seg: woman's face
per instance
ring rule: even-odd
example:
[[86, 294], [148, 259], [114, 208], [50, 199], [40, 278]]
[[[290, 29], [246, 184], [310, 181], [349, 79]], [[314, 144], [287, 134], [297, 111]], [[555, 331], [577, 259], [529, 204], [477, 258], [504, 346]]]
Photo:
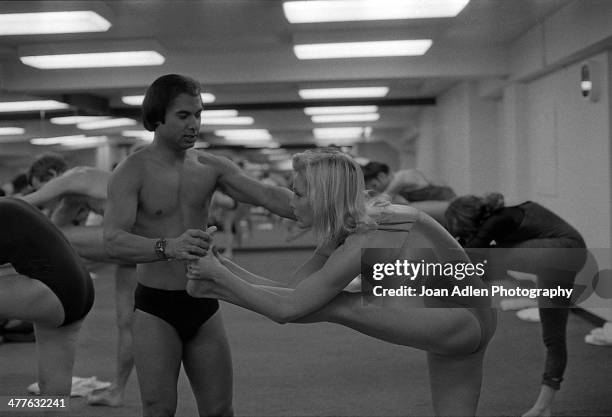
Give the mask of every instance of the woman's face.
[[306, 181], [302, 173], [298, 173], [294, 176], [293, 189], [294, 193], [291, 202], [291, 207], [294, 214], [300, 227], [307, 228], [312, 226], [313, 213], [312, 206], [307, 196], [307, 188]]

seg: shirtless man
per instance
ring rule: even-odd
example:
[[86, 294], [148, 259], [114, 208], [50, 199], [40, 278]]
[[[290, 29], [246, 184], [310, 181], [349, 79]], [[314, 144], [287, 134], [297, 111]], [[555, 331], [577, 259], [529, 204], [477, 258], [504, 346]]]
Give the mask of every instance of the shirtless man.
[[[63, 233], [80, 256], [91, 261], [106, 262], [114, 262], [107, 254], [103, 243], [102, 226], [83, 226], [85, 218], [90, 211], [102, 215], [106, 204], [108, 183], [111, 172], [91, 167], [81, 166], [69, 169], [64, 159], [58, 154], [42, 154], [32, 165], [29, 171], [30, 182], [36, 191], [20, 198], [38, 207], [55, 207], [52, 213], [52, 221]], [[132, 349], [131, 327], [133, 312], [133, 296], [136, 283], [135, 264], [118, 264], [115, 273], [115, 301], [118, 333], [115, 381], [110, 388], [94, 392], [88, 396], [88, 404], [95, 405], [122, 406], [125, 388], [134, 364]]]
[[202, 107], [199, 83], [187, 77], [173, 74], [160, 77], [151, 84], [146, 93], [142, 108], [144, 127], [155, 133], [152, 144], [130, 156], [117, 167], [111, 177], [108, 192], [108, 203], [104, 221], [104, 238], [107, 250], [111, 257], [138, 264], [133, 331], [135, 361], [145, 416], [173, 416], [176, 410], [178, 377], [182, 362], [193, 390], [200, 415], [232, 415], [232, 364], [224, 328], [217, 300], [192, 298], [186, 292], [186, 261], [193, 261], [206, 254], [212, 229], [205, 231], [211, 197], [218, 186], [233, 199], [262, 206], [283, 216], [291, 216], [289, 190], [264, 185], [245, 175], [231, 161], [192, 149], [198, 137]]

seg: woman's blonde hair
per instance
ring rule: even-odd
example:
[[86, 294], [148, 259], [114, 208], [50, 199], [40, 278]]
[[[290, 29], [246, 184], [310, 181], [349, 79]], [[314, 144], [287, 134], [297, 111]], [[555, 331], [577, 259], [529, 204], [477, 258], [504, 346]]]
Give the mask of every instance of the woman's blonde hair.
[[366, 213], [365, 188], [361, 167], [353, 158], [342, 152], [332, 148], [320, 148], [295, 154], [292, 161], [295, 172], [303, 175], [306, 182], [306, 197], [310, 202], [313, 212], [313, 221], [312, 228], [316, 236], [321, 240], [336, 239], [361, 229], [365, 225], [369, 225], [373, 222]]

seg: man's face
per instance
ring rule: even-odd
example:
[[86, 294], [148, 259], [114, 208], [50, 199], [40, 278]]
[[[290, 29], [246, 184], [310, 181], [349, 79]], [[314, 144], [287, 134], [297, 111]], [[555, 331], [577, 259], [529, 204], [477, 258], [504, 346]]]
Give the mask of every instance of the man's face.
[[367, 181], [365, 185], [367, 190], [371, 190], [377, 192], [375, 193], [380, 193], [384, 192], [386, 188], [389, 183], [390, 179], [389, 175], [381, 172], [374, 178]]
[[193, 147], [198, 138], [201, 120], [202, 104], [200, 96], [194, 96], [182, 93], [171, 102], [166, 111], [165, 118], [165, 122], [158, 125], [156, 129], [156, 134], [160, 135], [166, 143], [178, 149], [188, 149]]

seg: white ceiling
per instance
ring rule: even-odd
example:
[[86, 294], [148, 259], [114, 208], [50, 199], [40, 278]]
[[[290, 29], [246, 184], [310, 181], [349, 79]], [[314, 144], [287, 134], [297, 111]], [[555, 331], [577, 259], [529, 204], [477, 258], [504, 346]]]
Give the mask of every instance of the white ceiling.
[[[267, 128], [284, 146], [312, 141], [312, 127], [331, 127], [313, 124], [300, 108], [306, 104], [297, 95], [298, 88], [309, 87], [386, 85], [390, 87], [389, 96], [376, 102], [380, 107], [380, 121], [366, 124], [372, 127], [372, 138], [391, 139], [405, 136], [412, 130], [422, 102], [433, 103], [435, 97], [458, 81], [502, 78], [507, 75], [508, 63], [507, 45], [539, 21], [562, 7], [569, 0], [472, 0], [456, 18], [303, 24], [291, 24], [284, 18], [281, 0], [156, 0], [50, 1], [0, 1], [0, 13], [72, 10], [96, 10], [113, 24], [108, 32], [56, 35], [0, 36], [0, 102], [25, 95], [61, 99], [73, 104], [70, 114], [107, 114], [137, 116], [139, 111], [120, 102], [121, 95], [143, 94], [146, 86], [158, 76], [168, 73], [182, 73], [198, 79], [206, 90], [216, 95], [216, 100], [209, 108], [238, 108], [241, 114], [255, 118], [254, 128]], [[164, 65], [153, 67], [64, 70], [39, 70], [21, 64], [18, 58], [18, 48], [38, 48], [49, 49], [69, 43], [105, 42], [116, 45], [133, 40], [152, 40], [162, 45], [166, 59]], [[394, 39], [405, 36], [434, 39], [432, 48], [422, 57], [365, 58], [299, 61], [291, 50], [294, 41], [309, 40]], [[20, 137], [0, 137], [0, 155], [32, 153], [29, 138], [84, 133], [73, 128], [52, 125], [46, 121], [54, 113], [48, 112], [42, 119], [40, 114], [0, 114], [0, 126], [22, 126], [27, 133]], [[210, 141], [213, 127], [202, 126], [203, 137]], [[122, 129], [87, 133], [115, 136]], [[360, 103], [372, 103], [367, 100], [354, 100]]]

